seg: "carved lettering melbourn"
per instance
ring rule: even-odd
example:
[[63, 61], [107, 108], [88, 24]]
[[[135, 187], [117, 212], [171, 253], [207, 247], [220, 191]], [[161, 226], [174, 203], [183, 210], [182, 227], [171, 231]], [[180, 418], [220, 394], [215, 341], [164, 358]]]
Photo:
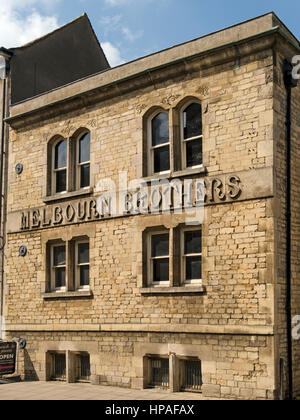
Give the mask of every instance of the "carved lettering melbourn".
[[[182, 181], [179, 179], [168, 182], [145, 186], [141, 189], [137, 189], [134, 196], [128, 195], [124, 196], [126, 210], [124, 214], [130, 214], [134, 215], [143, 214], [156, 213], [171, 211], [177, 212], [181, 209], [221, 203], [235, 201], [239, 199], [242, 193], [242, 183], [240, 177], [233, 175], [225, 177], [220, 175], [218, 178], [205, 178]], [[96, 221], [103, 218], [119, 216], [119, 209], [114, 209], [114, 201], [108, 192], [96, 199], [82, 200], [78, 201], [21, 212], [20, 227], [21, 231], [67, 225], [73, 223], [83, 223], [89, 221]]]
[[62, 208], [59, 206], [58, 206], [54, 208], [54, 214], [53, 221], [54, 219], [53, 223], [56, 225], [58, 225], [62, 223], [63, 221]]

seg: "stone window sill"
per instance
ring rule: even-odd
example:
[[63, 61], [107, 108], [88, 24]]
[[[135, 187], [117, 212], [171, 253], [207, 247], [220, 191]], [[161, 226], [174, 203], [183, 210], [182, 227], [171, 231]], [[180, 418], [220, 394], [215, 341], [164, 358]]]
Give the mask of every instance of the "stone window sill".
[[199, 167], [190, 169], [186, 169], [178, 171], [172, 173], [172, 177], [175, 178], [187, 176], [190, 176], [200, 174], [206, 174], [207, 170], [208, 169], [204, 166]]
[[68, 192], [45, 197], [43, 199], [44, 203], [46, 203], [46, 204], [67, 199], [79, 197], [91, 194], [93, 193], [93, 188], [91, 187], [83, 189], [76, 191]]
[[166, 174], [154, 174], [154, 175], [142, 178], [144, 182], [149, 182], [159, 180], [167, 179], [171, 179], [188, 176], [197, 175], [203, 175], [207, 173], [207, 169], [204, 165], [200, 167], [191, 169], [186, 169], [178, 171], [170, 172]]
[[176, 295], [197, 294], [202, 294], [206, 291], [205, 287], [201, 286], [184, 286], [180, 287], [155, 287], [141, 288], [140, 291], [142, 295], [160, 295], [158, 294], [164, 295], [168, 294], [169, 295]]
[[82, 290], [82, 291], [62, 292], [53, 292], [45, 293], [42, 295], [44, 300], [57, 299], [70, 299], [85, 298], [89, 298], [93, 296], [93, 294], [91, 290]]

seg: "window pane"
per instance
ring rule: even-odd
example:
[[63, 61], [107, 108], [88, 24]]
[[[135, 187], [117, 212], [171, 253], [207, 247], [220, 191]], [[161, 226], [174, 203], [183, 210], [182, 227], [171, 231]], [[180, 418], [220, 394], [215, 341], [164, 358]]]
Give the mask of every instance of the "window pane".
[[158, 173], [171, 170], [170, 169], [170, 150], [169, 146], [165, 146], [167, 147], [163, 147], [154, 150], [154, 173]]
[[78, 264], [90, 263], [89, 262], [89, 243], [82, 243], [78, 244]]
[[156, 146], [170, 142], [169, 141], [169, 121], [168, 114], [164, 113], [159, 113], [152, 121], [152, 146]]
[[79, 141], [79, 163], [89, 162], [90, 160], [90, 133], [86, 133]]
[[80, 286], [88, 286], [89, 284], [89, 266], [80, 266]]
[[54, 256], [53, 254], [54, 266], [66, 265], [66, 249], [64, 245], [60, 246], [58, 246], [53, 248], [53, 250]]
[[201, 244], [201, 230], [196, 230], [198, 231], [189, 231], [185, 232], [185, 254], [197, 254], [202, 252], [201, 249], [202, 249]]
[[84, 188], [90, 186], [90, 164], [85, 164], [87, 165], [82, 165], [80, 168], [80, 188]]
[[66, 184], [66, 180], [67, 174], [66, 170], [64, 170], [56, 172], [56, 193], [58, 193], [63, 192], [67, 190]]
[[184, 120], [184, 139], [186, 139], [202, 135], [202, 112], [201, 105], [196, 103], [194, 103], [189, 106], [186, 109], [183, 114]]
[[153, 260], [153, 282], [168, 281], [169, 281], [169, 258], [165, 258], [167, 259], [161, 259]]
[[197, 280], [202, 278], [201, 273], [201, 257], [187, 257], [186, 260], [186, 280]]
[[187, 167], [191, 167], [200, 165], [203, 163], [202, 152], [202, 139], [197, 140], [191, 141], [186, 143], [186, 149]]
[[169, 234], [168, 233], [166, 234], [153, 235], [152, 237], [152, 257], [170, 256], [169, 255]]
[[64, 287], [66, 286], [65, 269], [66, 268], [56, 268], [55, 271], [55, 288], [59, 288]]
[[67, 166], [67, 144], [66, 140], [63, 140], [57, 144], [55, 148], [55, 169], [63, 168]]

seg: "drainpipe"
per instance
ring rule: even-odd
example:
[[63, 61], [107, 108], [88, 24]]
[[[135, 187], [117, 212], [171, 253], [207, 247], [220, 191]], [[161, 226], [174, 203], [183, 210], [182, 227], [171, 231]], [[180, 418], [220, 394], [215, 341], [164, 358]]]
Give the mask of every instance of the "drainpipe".
[[291, 295], [292, 284], [291, 275], [291, 252], [292, 248], [291, 237], [291, 177], [291, 120], [292, 98], [292, 88], [297, 87], [297, 80], [293, 78], [292, 74], [293, 66], [285, 59], [283, 63], [284, 82], [287, 95], [286, 118], [286, 311], [287, 333], [287, 351], [288, 385], [288, 397], [291, 401], [293, 398], [293, 365], [292, 332], [292, 326]]
[[[3, 82], [2, 101], [1, 130], [0, 155], [0, 241], [1, 263], [1, 270], [0, 274], [1, 278], [1, 291], [0, 314], [0, 318], [1, 322], [0, 327], [2, 333], [2, 322], [4, 311], [4, 245], [5, 241], [4, 236], [3, 219], [3, 197], [4, 175], [5, 146], [5, 122], [7, 102], [7, 81], [8, 61], [11, 55], [9, 51], [1, 48], [0, 51], [0, 78]], [[1, 51], [3, 54], [2, 56]]]

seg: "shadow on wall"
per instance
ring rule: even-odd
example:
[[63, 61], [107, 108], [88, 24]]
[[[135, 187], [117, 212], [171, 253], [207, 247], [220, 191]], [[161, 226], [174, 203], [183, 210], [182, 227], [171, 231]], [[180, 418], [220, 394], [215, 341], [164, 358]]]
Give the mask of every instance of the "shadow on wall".
[[24, 353], [24, 380], [34, 381], [38, 381], [39, 379], [32, 362], [29, 354], [27, 350], [25, 348]]

